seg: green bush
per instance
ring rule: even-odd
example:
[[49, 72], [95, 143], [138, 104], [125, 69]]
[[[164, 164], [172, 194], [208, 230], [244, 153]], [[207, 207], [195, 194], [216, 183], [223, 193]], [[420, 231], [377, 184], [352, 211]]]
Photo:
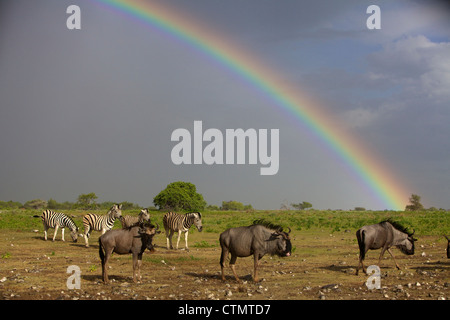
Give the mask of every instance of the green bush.
[[153, 203], [161, 210], [172, 210], [177, 211], [181, 210], [188, 211], [203, 211], [206, 206], [206, 202], [201, 194], [197, 193], [195, 185], [191, 183], [178, 181], [171, 183], [154, 198]]

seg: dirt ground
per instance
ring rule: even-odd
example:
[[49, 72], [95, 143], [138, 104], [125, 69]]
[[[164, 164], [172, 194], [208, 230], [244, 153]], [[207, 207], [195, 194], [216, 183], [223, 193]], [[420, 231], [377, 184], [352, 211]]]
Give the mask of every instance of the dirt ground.
[[[101, 280], [101, 266], [98, 251], [98, 231], [91, 235], [89, 248], [84, 248], [84, 239], [80, 238], [76, 244], [69, 240], [70, 236], [66, 231], [66, 241], [62, 243], [60, 233], [55, 241], [43, 241], [43, 232], [3, 230], [0, 235], [0, 299], [7, 300], [121, 300], [126, 299], [149, 300], [214, 300], [218, 299], [245, 300], [353, 300], [357, 299], [378, 300], [450, 300], [450, 259], [446, 259], [446, 241], [436, 236], [421, 236], [414, 256], [406, 256], [396, 249], [392, 250], [402, 270], [397, 270], [391, 257], [387, 252], [381, 263], [381, 288], [369, 290], [366, 285], [367, 275], [361, 272], [357, 277], [354, 271], [357, 265], [358, 248], [353, 231], [333, 232], [321, 230], [294, 231], [292, 235], [293, 255], [285, 258], [265, 256], [260, 263], [259, 275], [263, 279], [258, 283], [252, 282], [253, 258], [238, 258], [236, 268], [242, 282], [236, 283], [228, 266], [226, 270], [227, 280], [221, 282], [219, 265], [220, 249], [217, 233], [197, 232], [189, 235], [190, 251], [180, 250], [166, 250], [165, 237], [162, 233], [155, 237], [156, 253], [145, 252], [141, 271], [142, 283], [133, 283], [131, 255], [113, 255], [110, 261], [109, 275], [111, 282], [106, 286]], [[72, 274], [66, 273], [70, 265], [78, 266], [81, 271], [80, 289], [69, 289], [66, 282]], [[369, 251], [366, 260], [366, 266], [377, 263], [379, 251]], [[184, 236], [179, 243], [184, 245]], [[48, 235], [54, 235], [52, 228]]]

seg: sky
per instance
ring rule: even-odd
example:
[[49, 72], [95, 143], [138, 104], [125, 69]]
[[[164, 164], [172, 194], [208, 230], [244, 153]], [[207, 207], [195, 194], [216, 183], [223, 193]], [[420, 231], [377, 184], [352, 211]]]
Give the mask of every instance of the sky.
[[[356, 207], [377, 210], [388, 209], [354, 178], [310, 133], [234, 72], [218, 64], [196, 48], [95, 0], [1, 0], [0, 5], [0, 200], [24, 201], [39, 199], [75, 202], [79, 194], [95, 192], [99, 201], [132, 202], [144, 207], [153, 206], [153, 198], [171, 182], [184, 181], [193, 182], [208, 204], [221, 206], [222, 201], [238, 201], [258, 209], [279, 209], [282, 204], [309, 202], [317, 209], [352, 209]], [[450, 208], [450, 7], [440, 2], [403, 0], [393, 1], [344, 0], [340, 1], [182, 0], [165, 0], [159, 2], [221, 35], [281, 75], [283, 81], [316, 100], [334, 123], [353, 135], [384, 164], [407, 192], [420, 195], [425, 207]], [[273, 175], [260, 175], [261, 164], [174, 164], [170, 155], [177, 142], [171, 141], [172, 132], [181, 127], [193, 133], [195, 121], [202, 121], [203, 129], [216, 128], [225, 135], [226, 129], [279, 129], [279, 171]], [[68, 30], [66, 23], [70, 15], [65, 11], [70, 4], [80, 6], [81, 30]], [[381, 29], [368, 29], [366, 8], [374, 4], [381, 8]]]

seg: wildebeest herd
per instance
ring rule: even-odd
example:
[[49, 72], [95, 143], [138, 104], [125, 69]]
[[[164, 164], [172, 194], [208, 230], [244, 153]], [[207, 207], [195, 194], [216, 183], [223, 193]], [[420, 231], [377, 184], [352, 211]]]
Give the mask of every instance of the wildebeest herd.
[[[83, 218], [84, 234], [78, 234], [79, 230], [71, 218], [64, 214], [47, 210], [43, 212], [41, 217], [44, 225], [44, 239], [47, 240], [47, 229], [55, 228], [53, 239], [54, 242], [58, 229], [62, 228], [62, 240], [64, 241], [64, 227], [70, 228], [72, 240], [76, 242], [78, 236], [85, 237], [86, 247], [89, 247], [88, 239], [91, 231], [101, 231], [102, 235], [98, 238], [99, 246], [99, 252], [102, 268], [102, 278], [104, 283], [108, 283], [107, 265], [112, 253], [123, 254], [132, 254], [133, 260], [133, 281], [137, 282], [141, 280], [140, 271], [143, 252], [147, 249], [154, 252], [153, 237], [161, 232], [158, 224], [152, 224], [148, 210], [143, 208], [138, 216], [122, 216], [121, 205], [115, 203], [106, 215], [87, 214]], [[229, 228], [221, 233], [219, 239], [221, 249], [220, 262], [222, 280], [225, 281], [225, 261], [230, 254], [229, 266], [235, 278], [239, 282], [235, 267], [237, 257], [247, 257], [253, 255], [254, 263], [253, 281], [258, 282], [258, 264], [262, 257], [268, 254], [283, 257], [291, 256], [292, 245], [290, 237], [291, 229], [286, 232], [280, 225], [276, 225], [264, 220], [255, 220], [252, 225]], [[390, 249], [395, 246], [404, 254], [413, 255], [415, 247], [414, 229], [412, 233], [400, 224], [389, 219], [376, 224], [364, 226], [357, 230], [356, 235], [359, 248], [359, 262], [356, 271], [357, 276], [361, 266], [366, 273], [363, 262], [368, 250], [381, 249], [378, 265], [386, 250], [391, 255], [397, 268], [401, 269]], [[169, 212], [163, 216], [163, 222], [166, 235], [167, 249], [173, 249], [172, 238], [174, 232], [179, 232], [176, 247], [178, 249], [181, 233], [185, 231], [185, 250], [189, 250], [188, 245], [188, 232], [191, 226], [195, 225], [198, 231], [202, 231], [202, 215], [198, 212], [180, 214]], [[122, 229], [111, 230], [117, 218], [122, 223]], [[445, 236], [448, 241], [447, 248], [447, 258], [450, 258], [450, 239]]]

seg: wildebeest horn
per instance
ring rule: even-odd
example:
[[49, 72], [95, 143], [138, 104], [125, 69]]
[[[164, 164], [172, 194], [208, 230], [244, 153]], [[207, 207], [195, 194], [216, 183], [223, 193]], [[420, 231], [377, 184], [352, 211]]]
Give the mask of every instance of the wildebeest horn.
[[415, 229], [413, 229], [413, 233], [410, 235], [413, 236], [415, 232]]
[[291, 229], [288, 227], [287, 227], [289, 231], [286, 233], [290, 234], [291, 233]]

